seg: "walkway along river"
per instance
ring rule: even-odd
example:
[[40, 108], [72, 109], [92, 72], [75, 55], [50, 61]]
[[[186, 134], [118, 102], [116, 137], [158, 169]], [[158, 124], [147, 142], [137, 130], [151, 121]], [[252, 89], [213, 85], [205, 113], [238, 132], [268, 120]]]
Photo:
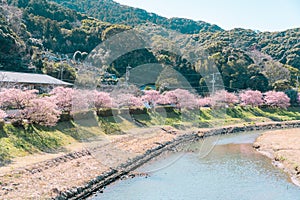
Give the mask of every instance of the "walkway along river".
[[[139, 141], [140, 145], [136, 146], [141, 148], [138, 155], [129, 159], [115, 168], [111, 168], [106, 171], [95, 172], [100, 175], [82, 185], [76, 184], [78, 186], [58, 191], [59, 195], [56, 196], [55, 199], [82, 199], [92, 195], [95, 192], [101, 190], [114, 182], [136, 170], [138, 168], [151, 160], [155, 159], [158, 155], [171, 149], [195, 141], [204, 137], [208, 140], [212, 136], [237, 133], [242, 132], [258, 131], [279, 129], [296, 128], [300, 128], [300, 121], [269, 122], [250, 124], [242, 124], [216, 128], [200, 129], [180, 131], [178, 130], [173, 133], [168, 133], [164, 131], [155, 135], [159, 138], [149, 140], [151, 141]], [[195, 169], [175, 171], [176, 173], [170, 177], [178, 177], [178, 173], [183, 173], [183, 176], [187, 176], [194, 173], [198, 168]], [[196, 158], [193, 154], [188, 153], [174, 164], [179, 164], [188, 158]], [[208, 181], [204, 179], [204, 182], [200, 177], [192, 176], [199, 180], [203, 181], [198, 184], [192, 183], [191, 189], [196, 185], [202, 190], [204, 190], [205, 186], [199, 186], [199, 184]], [[221, 165], [212, 165], [210, 169], [221, 169], [221, 174], [228, 169]], [[209, 158], [214, 155], [213, 153], [223, 146], [218, 145], [215, 149], [207, 158]], [[170, 163], [168, 159], [175, 160], [169, 156], [167, 159], [161, 160], [158, 164], [163, 162]], [[267, 158], [259, 157], [269, 163], [268, 166], [272, 166], [270, 161]], [[255, 151], [251, 148], [251, 144], [248, 144], [248, 152]], [[98, 148], [88, 150], [90, 153], [98, 150]], [[248, 169], [251, 165], [244, 168], [245, 173], [247, 174]], [[223, 182], [222, 186], [228, 185], [227, 180]], [[259, 187], [262, 193], [265, 193], [264, 186], [263, 188]], [[240, 184], [233, 184], [235, 190]], [[154, 177], [159, 171], [156, 173], [151, 173], [151, 177]], [[289, 189], [293, 186], [288, 186], [284, 185], [286, 189]], [[243, 154], [237, 154], [237, 157], [243, 157]], [[172, 188], [172, 187], [166, 183], [165, 187]], [[230, 151], [223, 156], [231, 155]], [[240, 174], [239, 170], [232, 174]], [[151, 192], [151, 195], [158, 191], [156, 190]], [[200, 169], [201, 173], [207, 169]], [[218, 176], [216, 180], [223, 178]], [[123, 199], [121, 193], [119, 195], [121, 199]], [[233, 165], [232, 168], [240, 166]], [[239, 183], [243, 178], [237, 180]], [[242, 149], [246, 149], [245, 144]], [[215, 163], [213, 159], [210, 163]], [[167, 169], [171, 169], [171, 167], [177, 165], [173, 165]], [[252, 190], [247, 190], [248, 194]], [[259, 156], [261, 154], [253, 154]], [[194, 162], [191, 166], [195, 166]], [[232, 194], [232, 190], [228, 193]], [[158, 139], [159, 143], [155, 142]], [[197, 159], [202, 161], [202, 159], [197, 158]], [[175, 158], [179, 156], [174, 155]], [[180, 183], [185, 181], [183, 179]], [[300, 194], [297, 194], [296, 200], [298, 196]], [[188, 184], [184, 184], [185, 187]], [[272, 167], [272, 169], [277, 169]], [[275, 189], [274, 191], [279, 191]]]
[[[243, 200], [255, 199], [274, 200], [300, 200], [300, 188], [293, 184], [288, 175], [280, 169], [273, 166], [271, 160], [257, 152], [252, 146], [255, 139], [259, 136], [261, 132], [248, 132], [221, 136], [212, 152], [207, 156], [202, 158], [196, 153], [200, 143], [196, 142], [189, 146], [189, 150], [178, 160], [174, 164], [150, 174], [148, 177], [137, 177], [119, 181], [109, 186], [89, 199], [98, 200], [98, 199], [109, 200], [127, 199], [134, 200], [172, 199], [177, 200], [191, 200], [198, 199], [219, 200], [217, 199], [228, 200], [236, 199]], [[145, 172], [160, 168], [171, 162], [178, 156], [176, 152], [164, 158], [160, 157], [137, 169], [140, 172]]]

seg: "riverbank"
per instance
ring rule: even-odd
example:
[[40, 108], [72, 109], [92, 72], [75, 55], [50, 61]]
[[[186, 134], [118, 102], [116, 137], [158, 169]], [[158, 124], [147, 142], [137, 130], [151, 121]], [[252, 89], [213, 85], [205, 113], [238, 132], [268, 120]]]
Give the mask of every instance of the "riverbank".
[[43, 199], [47, 198], [66, 199], [74, 199], [90, 195], [94, 191], [101, 189], [110, 183], [129, 173], [136, 168], [167, 150], [171, 150], [179, 144], [190, 141], [213, 135], [234, 133], [238, 132], [247, 131], [275, 129], [300, 127], [300, 121], [293, 121], [291, 122], [277, 122], [261, 123], [246, 125], [239, 125], [216, 128], [179, 130], [169, 126], [138, 129], [133, 132], [139, 131], [139, 134], [122, 135], [113, 137], [111, 140], [104, 140], [96, 144], [84, 144], [84, 149], [66, 154], [52, 159], [8, 171], [1, 173], [1, 183], [0, 197], [4, 199]]
[[[44, 127], [33, 124], [29, 124], [22, 126], [15, 126], [12, 124], [5, 124], [4, 127], [0, 127], [0, 167], [5, 166], [10, 163], [14, 163], [16, 158], [35, 155], [41, 153], [49, 153], [54, 156], [58, 153], [64, 153], [77, 150], [79, 145], [84, 141], [94, 137], [105, 136], [121, 135], [130, 130], [140, 127], [152, 127], [156, 125], [163, 126], [167, 125], [178, 128], [187, 127], [209, 128], [237, 124], [252, 124], [264, 122], [300, 120], [300, 107], [291, 107], [286, 110], [275, 108], [256, 108], [236, 106], [232, 108], [220, 109], [202, 108], [198, 111], [194, 112], [188, 112], [180, 113], [180, 111], [175, 109], [163, 110], [147, 111], [147, 113], [135, 113], [130, 116], [126, 115], [110, 116], [94, 118], [85, 122], [76, 120], [62, 121], [58, 123], [55, 127]], [[29, 160], [37, 160], [35, 156]]]
[[269, 131], [258, 137], [256, 141], [253, 145], [259, 152], [271, 158], [275, 166], [283, 169], [290, 174], [292, 181], [300, 187], [300, 129], [298, 128], [296, 129]]

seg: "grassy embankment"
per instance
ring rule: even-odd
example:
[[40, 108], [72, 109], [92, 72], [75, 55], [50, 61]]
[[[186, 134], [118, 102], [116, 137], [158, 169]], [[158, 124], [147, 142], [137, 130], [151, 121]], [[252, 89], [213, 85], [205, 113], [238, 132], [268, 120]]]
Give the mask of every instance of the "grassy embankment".
[[8, 162], [11, 158], [28, 155], [34, 153], [43, 152], [47, 152], [51, 153], [65, 150], [64, 146], [77, 143], [90, 138], [104, 134], [121, 134], [124, 130], [142, 126], [163, 125], [170, 125], [179, 128], [192, 126], [205, 127], [213, 127], [234, 124], [245, 124], [258, 122], [277, 121], [300, 120], [300, 108], [289, 108], [288, 110], [265, 108], [246, 108], [237, 107], [217, 110], [204, 108], [199, 111], [191, 112], [185, 112], [181, 115], [179, 111], [173, 110], [166, 112], [149, 112], [142, 114], [136, 114], [131, 116], [135, 119], [135, 123], [128, 115], [120, 115], [116, 117], [99, 117], [98, 120], [81, 120], [60, 122], [54, 127], [43, 127], [36, 125], [27, 125], [23, 127], [15, 127], [10, 124], [5, 124], [0, 130], [0, 166]]

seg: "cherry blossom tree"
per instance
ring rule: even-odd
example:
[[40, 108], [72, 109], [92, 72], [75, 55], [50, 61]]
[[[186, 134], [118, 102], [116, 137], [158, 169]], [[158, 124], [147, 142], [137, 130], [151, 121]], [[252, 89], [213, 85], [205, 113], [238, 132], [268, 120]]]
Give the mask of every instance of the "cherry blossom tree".
[[212, 99], [209, 97], [205, 97], [203, 98], [199, 98], [198, 101], [198, 106], [201, 107], [211, 107], [212, 105]]
[[94, 108], [95, 95], [94, 91], [88, 90], [77, 89], [73, 91], [72, 106], [72, 112], [80, 112], [84, 111], [84, 112], [89, 110], [92, 108]]
[[145, 102], [146, 102], [150, 105], [154, 105], [154, 107], [161, 98], [161, 96], [159, 92], [155, 90], [147, 90], [143, 93], [146, 93], [142, 96], [142, 100]]
[[233, 106], [239, 102], [238, 97], [233, 93], [228, 92], [225, 90], [221, 90], [217, 91], [214, 95], [212, 95], [211, 99], [212, 97], [212, 102], [216, 102], [212, 104], [217, 104], [222, 103], [226, 104], [230, 106]]
[[164, 100], [170, 104], [176, 105], [178, 104], [178, 100], [176, 95], [175, 90], [171, 90], [173, 91], [168, 91], [163, 94], [165, 99]]
[[113, 101], [109, 93], [104, 92], [100, 92], [96, 91], [94, 93], [94, 101], [96, 109], [99, 110], [101, 108], [108, 108], [112, 107], [112, 103]]
[[29, 102], [31, 100], [38, 97], [37, 96], [38, 91], [36, 90], [27, 90], [23, 91], [20, 89], [10, 88], [12, 89], [3, 89], [0, 93], [0, 103], [4, 109], [23, 109]]
[[72, 108], [72, 101], [74, 94], [74, 89], [71, 88], [57, 87], [51, 91], [50, 95], [52, 95], [53, 99], [60, 110], [64, 112], [70, 113], [70, 112]]
[[165, 98], [167, 98], [167, 101], [169, 101], [171, 105], [172, 104], [176, 105], [177, 108], [182, 109], [193, 109], [198, 107], [198, 101], [195, 95], [187, 90], [181, 89], [177, 89], [175, 90], [169, 91], [164, 94]]
[[171, 103], [170, 99], [165, 95], [161, 95], [160, 97], [156, 102], [157, 104], [162, 105], [170, 105]]
[[290, 107], [290, 98], [283, 92], [269, 91], [265, 93], [264, 94], [264, 101], [266, 105], [273, 107], [277, 107], [286, 109], [289, 105]]
[[256, 90], [255, 91], [251, 90], [248, 90], [241, 92], [239, 95], [241, 101], [241, 105], [245, 106], [248, 105], [253, 106], [251, 107], [259, 106], [263, 104], [263, 96], [261, 92]]
[[132, 94], [126, 93], [121, 93], [123, 94], [119, 94], [113, 97], [113, 104], [119, 108], [124, 107], [141, 107], [145, 105], [141, 99], [142, 98], [137, 97]]
[[59, 119], [61, 112], [58, 108], [57, 105], [48, 98], [46, 97], [42, 97], [44, 98], [33, 99], [29, 102], [28, 106], [24, 109], [22, 113], [25, 119], [32, 123], [37, 124], [44, 126], [55, 126]]

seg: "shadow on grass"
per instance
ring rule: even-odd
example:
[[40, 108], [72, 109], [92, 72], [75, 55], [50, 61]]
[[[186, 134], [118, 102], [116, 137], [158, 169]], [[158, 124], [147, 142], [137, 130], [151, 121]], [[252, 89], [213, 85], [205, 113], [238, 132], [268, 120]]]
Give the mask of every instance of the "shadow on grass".
[[7, 137], [7, 135], [5, 131], [4, 132], [3, 127], [0, 127], [0, 139], [6, 137]]
[[211, 114], [210, 116], [211, 109], [209, 108], [202, 108], [201, 110], [200, 108], [199, 115], [200, 119], [207, 120], [211, 120], [212, 118]]
[[38, 128], [37, 128], [32, 125], [26, 125], [26, 127], [15, 127], [11, 125], [5, 125], [4, 129], [7, 135], [7, 139], [11, 145], [12, 145], [17, 149], [30, 153], [35, 153], [40, 151], [43, 152], [52, 153], [57, 152], [58, 148], [61, 148], [61, 149], [58, 150], [63, 150], [61, 147], [63, 143], [60, 137], [50, 132], [46, 132], [38, 130]]
[[82, 138], [78, 131], [78, 125], [74, 125], [76, 124], [72, 121], [64, 121], [59, 123], [54, 127], [48, 127], [40, 126], [36, 125], [34, 126], [38, 132], [50, 132], [55, 133], [53, 132], [58, 131], [64, 134], [73, 138], [78, 141], [80, 141]]
[[108, 117], [98, 117], [98, 120], [100, 124], [100, 128], [102, 129], [104, 133], [109, 134], [124, 134], [121, 129], [120, 126], [123, 120], [120, 116], [110, 116]]
[[9, 150], [5, 145], [1, 144], [0, 145], [0, 167], [7, 165], [11, 163], [11, 154], [10, 156]]
[[243, 114], [243, 109], [242, 109], [238, 107], [234, 108], [227, 108], [226, 110], [226, 114], [231, 117], [234, 118], [240, 118], [242, 119], [246, 117], [244, 113]]

